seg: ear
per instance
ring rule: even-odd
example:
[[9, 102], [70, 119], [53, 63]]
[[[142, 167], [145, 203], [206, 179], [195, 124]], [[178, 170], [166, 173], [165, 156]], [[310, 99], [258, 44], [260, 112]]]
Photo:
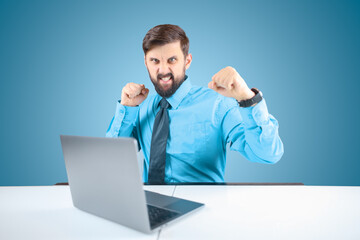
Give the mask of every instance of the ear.
[[192, 61], [192, 57], [191, 53], [190, 53], [186, 56], [185, 63], [186, 71], [190, 66]]
[[146, 68], [147, 66], [146, 59], [146, 55], [144, 55], [144, 61]]

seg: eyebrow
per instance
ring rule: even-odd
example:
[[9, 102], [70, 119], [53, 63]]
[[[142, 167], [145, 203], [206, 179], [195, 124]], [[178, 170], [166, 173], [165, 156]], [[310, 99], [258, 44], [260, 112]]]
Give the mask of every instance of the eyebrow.
[[[154, 60], [158, 60], [158, 59], [154, 57], [150, 57], [150, 61]], [[173, 58], [177, 59], [177, 56], [175, 55], [168, 58], [169, 59]]]

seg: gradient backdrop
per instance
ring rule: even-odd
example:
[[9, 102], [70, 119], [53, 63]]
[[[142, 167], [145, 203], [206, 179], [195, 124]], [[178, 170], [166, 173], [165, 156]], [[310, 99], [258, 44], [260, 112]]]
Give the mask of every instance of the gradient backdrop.
[[28, 1], [0, 1], [0, 134], [0, 185], [47, 185], [67, 181], [66, 172], [59, 139], [60, 134], [95, 136], [104, 136], [115, 110], [116, 101], [120, 96], [122, 87], [129, 81], [145, 84], [154, 93], [153, 88], [143, 61], [142, 40], [147, 31], [155, 25], [169, 23], [181, 26], [189, 37], [193, 63], [187, 73], [194, 85], [206, 86], [216, 72], [229, 65], [234, 66], [250, 87], [256, 87], [262, 90], [267, 101], [269, 110], [280, 122], [280, 135], [285, 145], [285, 153], [281, 161], [274, 165], [265, 165], [249, 162], [236, 152], [229, 153], [225, 180], [232, 182], [300, 182], [310, 185], [360, 185], [360, 160], [359, 155], [360, 113], [358, 92], [360, 77], [360, 1], [224, 1]]

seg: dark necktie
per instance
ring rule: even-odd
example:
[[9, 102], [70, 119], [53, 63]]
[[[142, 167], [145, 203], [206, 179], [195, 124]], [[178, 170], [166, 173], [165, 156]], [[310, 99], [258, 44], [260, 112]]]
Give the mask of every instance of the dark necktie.
[[156, 115], [153, 127], [152, 137], [151, 142], [149, 171], [148, 176], [148, 184], [164, 184], [165, 173], [166, 151], [167, 140], [169, 132], [169, 118], [167, 109], [170, 105], [164, 97], [160, 102], [160, 110]]

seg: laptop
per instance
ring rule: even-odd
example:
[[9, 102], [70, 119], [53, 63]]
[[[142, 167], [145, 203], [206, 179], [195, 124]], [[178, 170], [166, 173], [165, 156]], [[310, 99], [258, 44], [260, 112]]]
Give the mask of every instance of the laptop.
[[167, 223], [176, 219], [204, 206], [204, 204], [196, 202], [164, 195], [149, 191], [144, 191], [141, 175], [138, 164], [138, 147], [136, 139], [132, 138], [111, 138], [89, 137], [62, 135], [60, 137], [70, 188], [73, 203], [76, 208], [145, 233], [150, 233]]

